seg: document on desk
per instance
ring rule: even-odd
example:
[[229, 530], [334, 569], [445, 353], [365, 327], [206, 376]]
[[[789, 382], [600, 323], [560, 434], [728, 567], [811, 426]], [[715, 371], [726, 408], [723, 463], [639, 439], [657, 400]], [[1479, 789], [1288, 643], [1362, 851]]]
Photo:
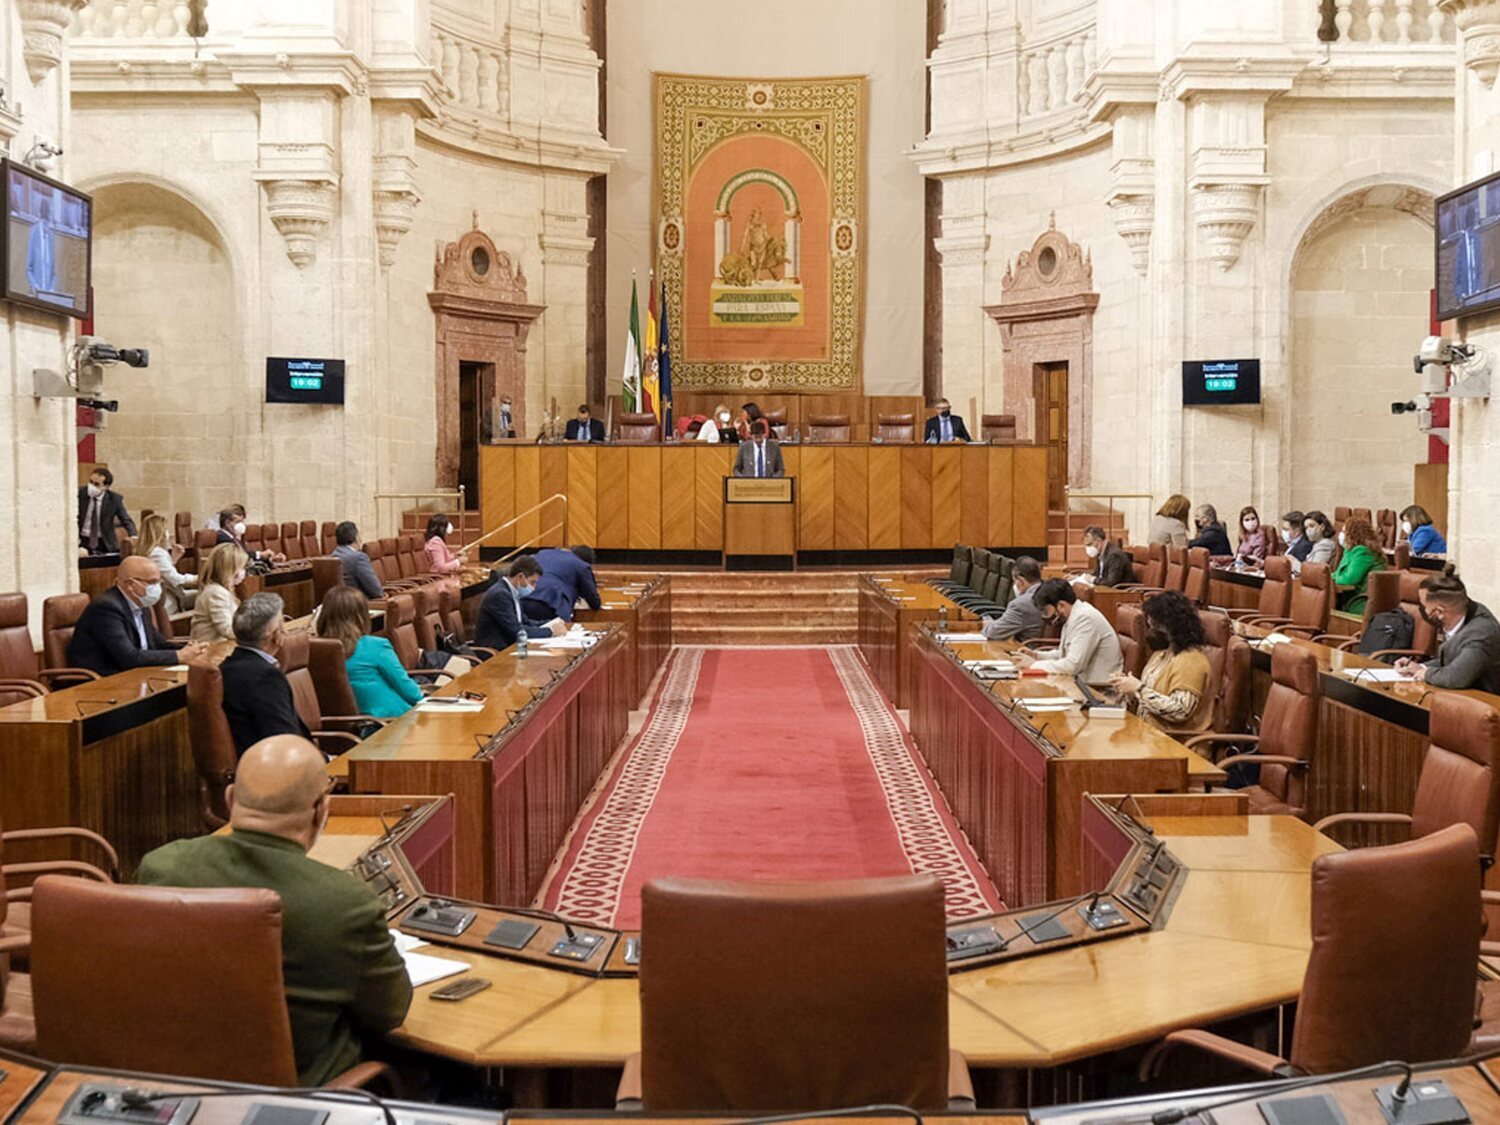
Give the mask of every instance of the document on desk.
[[427, 944], [419, 939], [392, 929], [391, 934], [397, 949], [404, 961], [412, 986], [416, 988], [466, 971], [473, 967], [470, 963], [450, 960], [414, 952]]
[[1413, 682], [1413, 676], [1393, 668], [1362, 668], [1360, 669], [1345, 669], [1344, 674], [1352, 680], [1371, 683], [1408, 683]]
[[596, 643], [597, 637], [592, 634], [566, 634], [559, 637], [544, 638], [531, 642], [532, 647], [551, 650], [586, 649]]
[[944, 643], [977, 643], [985, 641], [983, 634], [977, 630], [972, 632], [951, 632], [935, 634], [935, 640]]
[[1037, 712], [1046, 711], [1050, 712], [1067, 710], [1078, 705], [1079, 701], [1066, 696], [1051, 696], [1047, 697], [1024, 697], [1017, 702], [1028, 711]]
[[429, 697], [416, 704], [416, 711], [427, 713], [477, 713], [484, 709], [484, 701], [454, 697]]

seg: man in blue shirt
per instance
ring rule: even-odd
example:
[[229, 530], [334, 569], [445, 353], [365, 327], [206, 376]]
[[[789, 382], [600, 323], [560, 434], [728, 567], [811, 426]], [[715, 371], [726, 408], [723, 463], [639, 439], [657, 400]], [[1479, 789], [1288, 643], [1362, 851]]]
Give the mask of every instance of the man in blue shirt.
[[569, 550], [545, 547], [534, 556], [543, 571], [530, 595], [522, 599], [522, 606], [528, 619], [535, 622], [543, 622], [556, 618], [569, 622], [573, 621], [575, 603], [581, 598], [593, 609], [600, 609], [601, 601], [592, 567], [595, 555], [590, 547], [579, 545]]
[[566, 624], [555, 618], [547, 624], [540, 625], [527, 622], [522, 609], [522, 600], [531, 593], [542, 570], [535, 557], [522, 555], [512, 562], [507, 575], [495, 583], [484, 595], [478, 613], [473, 641], [478, 646], [500, 650], [510, 647], [524, 630], [527, 637], [535, 639], [560, 635], [566, 631]]

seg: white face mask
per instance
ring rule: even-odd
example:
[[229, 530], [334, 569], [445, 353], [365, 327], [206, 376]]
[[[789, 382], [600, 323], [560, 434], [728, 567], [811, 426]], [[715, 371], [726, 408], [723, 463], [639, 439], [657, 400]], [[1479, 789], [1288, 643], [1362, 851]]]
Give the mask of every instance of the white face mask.
[[1085, 546], [1086, 555], [1091, 558], [1097, 557], [1099, 553], [1099, 548], [1095, 545], [1089, 544]]
[[730, 414], [726, 411], [719, 413], [718, 418], [719, 424], [726, 425], [730, 422]]
[[160, 599], [162, 595], [162, 585], [158, 582], [147, 585], [141, 597], [141, 604], [142, 608], [149, 608], [154, 606]]
[[445, 536], [453, 534], [454, 529], [451, 523], [445, 524]]
[[243, 537], [246, 531], [247, 525], [243, 522], [238, 522], [233, 525], [232, 532], [237, 537]]
[[1413, 528], [1411, 521], [1407, 520], [1403, 520], [1401, 526], [1403, 533], [1409, 536], [1412, 532]]
[[239, 571], [234, 576], [231, 583], [231, 587], [236, 587], [244, 582], [246, 576], [244, 571]]
[[1259, 525], [1257, 520], [1253, 519], [1246, 519], [1242, 525], [1245, 531], [1249, 532], [1253, 532], [1257, 530]]
[[1289, 542], [1301, 536], [1301, 529], [1296, 529], [1289, 527], [1283, 527], [1283, 534], [1285, 538]]
[[1345, 533], [1341, 531], [1337, 536], [1337, 540], [1340, 546], [1345, 545], [1346, 539]]
[[87, 492], [90, 497], [96, 499], [101, 497], [105, 491], [102, 487], [90, 482], [87, 486]]
[[1310, 525], [1306, 527], [1305, 534], [1310, 541], [1316, 543], [1322, 538], [1322, 533], [1320, 528]]

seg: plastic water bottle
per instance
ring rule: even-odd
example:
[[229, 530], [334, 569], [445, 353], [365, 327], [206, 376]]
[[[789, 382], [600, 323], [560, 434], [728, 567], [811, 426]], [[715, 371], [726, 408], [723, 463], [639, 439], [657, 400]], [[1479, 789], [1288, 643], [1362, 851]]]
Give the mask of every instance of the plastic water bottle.
[[946, 605], [940, 607], [938, 621], [938, 629], [939, 635], [946, 635], [948, 631], [948, 617]]
[[516, 657], [519, 661], [528, 658], [528, 646], [529, 640], [524, 628], [524, 626], [518, 634], [516, 645]]

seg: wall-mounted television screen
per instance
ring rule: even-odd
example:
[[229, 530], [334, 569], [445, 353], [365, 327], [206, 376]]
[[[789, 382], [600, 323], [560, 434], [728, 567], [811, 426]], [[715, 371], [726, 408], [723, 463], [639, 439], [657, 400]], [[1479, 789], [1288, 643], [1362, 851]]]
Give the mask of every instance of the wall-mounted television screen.
[[344, 404], [345, 360], [339, 359], [268, 357], [266, 364], [266, 399], [267, 403]]
[[5, 259], [5, 298], [18, 303], [83, 319], [90, 313], [92, 198], [17, 163], [7, 160], [2, 163], [6, 194]]
[[1182, 362], [1182, 398], [1184, 406], [1212, 406], [1258, 404], [1260, 400], [1260, 359], [1237, 359], [1233, 360], [1187, 361]]
[[1435, 283], [1438, 320], [1447, 320], [1500, 307], [1500, 172], [1437, 198], [1435, 205]]

